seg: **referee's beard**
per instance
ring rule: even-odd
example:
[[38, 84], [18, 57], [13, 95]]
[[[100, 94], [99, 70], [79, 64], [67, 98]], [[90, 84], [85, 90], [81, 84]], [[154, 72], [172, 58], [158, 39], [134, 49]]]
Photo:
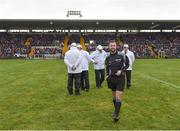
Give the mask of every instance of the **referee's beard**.
[[117, 50], [116, 48], [110, 48], [110, 52], [111, 54], [115, 54]]

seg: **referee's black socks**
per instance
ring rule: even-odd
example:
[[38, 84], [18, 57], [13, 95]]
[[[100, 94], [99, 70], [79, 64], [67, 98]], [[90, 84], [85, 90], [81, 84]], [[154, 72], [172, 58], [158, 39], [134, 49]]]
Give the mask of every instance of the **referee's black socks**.
[[115, 117], [118, 118], [121, 106], [121, 100], [120, 99], [116, 99], [115, 108]]

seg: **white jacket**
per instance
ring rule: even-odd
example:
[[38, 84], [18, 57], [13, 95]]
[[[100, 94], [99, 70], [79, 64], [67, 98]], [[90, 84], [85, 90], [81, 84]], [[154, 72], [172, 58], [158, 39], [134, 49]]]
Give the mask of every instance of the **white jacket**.
[[[68, 73], [81, 73], [82, 71], [82, 67], [81, 62], [82, 56], [80, 51], [75, 47], [71, 47], [70, 50], [65, 53], [65, 56], [64, 61], [68, 68]], [[74, 70], [72, 70], [73, 65], [74, 66], [77, 68]]]
[[105, 66], [105, 60], [107, 56], [107, 53], [103, 50], [102, 49], [102, 53], [101, 53], [97, 50], [95, 51], [91, 54], [91, 58], [95, 61], [94, 65], [94, 69], [97, 70], [104, 69], [105, 68], [104, 64]]
[[[135, 60], [135, 57], [133, 52], [128, 49], [126, 55], [128, 57], [129, 61], [129, 68], [128, 66], [127, 70], [132, 70], [132, 66]], [[122, 53], [125, 53], [125, 51], [122, 51]]]
[[88, 52], [84, 50], [81, 50], [82, 58], [81, 62], [82, 66], [82, 71], [86, 71], [89, 70], [89, 62], [94, 62], [94, 61], [90, 56]]

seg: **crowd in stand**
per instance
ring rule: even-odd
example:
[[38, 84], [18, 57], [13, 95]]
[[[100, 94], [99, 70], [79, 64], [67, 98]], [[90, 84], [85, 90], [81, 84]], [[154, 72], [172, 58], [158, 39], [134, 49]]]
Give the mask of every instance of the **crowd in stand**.
[[[149, 48], [149, 43], [151, 43], [155, 48], [157, 52], [160, 51], [164, 51], [167, 56], [171, 57], [175, 57], [180, 56], [180, 33], [139, 33], [135, 34], [123, 34], [119, 35], [111, 34], [92, 34], [84, 35], [83, 37], [85, 41], [86, 44], [87, 42], [87, 51], [91, 51], [95, 50], [97, 45], [102, 45], [107, 52], [107, 45], [108, 41], [113, 39], [117, 40], [117, 43], [119, 43], [119, 50], [123, 49], [122, 48], [122, 45], [126, 43], [127, 44], [129, 45], [131, 51], [133, 51], [136, 57], [146, 57], [151, 56], [151, 51]], [[25, 41], [28, 37], [32, 39], [30, 46], [34, 48], [35, 48], [35, 54], [39, 55], [42, 54], [61, 54], [62, 50], [62, 45], [64, 38], [65, 35], [57, 34], [35, 34], [31, 35], [25, 34], [12, 34], [0, 33], [0, 58], [3, 57], [14, 56], [14, 54], [27, 54], [28, 49], [26, 45], [25, 46]], [[69, 38], [69, 43], [75, 42], [80, 44], [79, 35], [71, 35]]]
[[[13, 56], [18, 54], [22, 54], [24, 55], [28, 53], [29, 52], [29, 48], [34, 48], [35, 50], [35, 54], [39, 55], [46, 54], [56, 54], [61, 53], [60, 43], [63, 41], [64, 36], [62, 35], [33, 35], [19, 34], [21, 35], [5, 34], [1, 33], [0, 36], [0, 58], [3, 57], [8, 57]], [[25, 43], [28, 38], [31, 38], [32, 40], [29, 46], [25, 45]]]
[[[133, 51], [136, 57], [146, 57], [151, 56], [151, 51], [149, 48], [149, 44], [153, 45], [155, 47], [155, 51], [157, 52], [162, 51], [169, 57], [173, 57], [180, 56], [180, 33], [140, 33], [136, 34], [129, 34], [117, 36], [116, 37], [109, 35], [109, 37], [106, 36], [108, 35], [95, 36], [94, 39], [94, 43], [96, 43], [96, 38], [100, 38], [101, 36], [101, 39], [98, 39], [98, 43], [102, 39], [103, 44], [100, 45], [107, 45], [107, 41], [112, 38], [113, 39], [115, 38], [120, 45], [120, 50], [122, 50], [122, 44], [126, 44], [125, 43], [129, 45], [131, 51]], [[91, 50], [95, 50], [95, 48], [93, 44], [89, 46], [90, 51]], [[93, 37], [90, 38], [93, 39]]]
[[35, 54], [39, 55], [44, 54], [46, 55], [51, 54], [56, 54], [61, 53], [61, 48], [50, 48], [46, 47], [44, 48], [35, 48]]

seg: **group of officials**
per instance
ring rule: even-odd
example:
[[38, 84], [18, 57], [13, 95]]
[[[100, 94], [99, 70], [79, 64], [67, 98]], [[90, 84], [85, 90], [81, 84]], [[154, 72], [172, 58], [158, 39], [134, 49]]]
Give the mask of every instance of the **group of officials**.
[[[126, 43], [123, 47], [123, 51], [119, 52], [117, 48], [116, 42], [114, 40], [110, 40], [108, 45], [109, 51], [108, 53], [104, 51], [102, 46], [98, 45], [95, 51], [90, 55], [87, 51], [83, 50], [81, 45], [77, 45], [76, 43], [72, 43], [70, 47], [70, 50], [65, 53], [64, 61], [68, 68], [68, 91], [69, 95], [73, 95], [73, 83], [75, 80], [75, 95], [80, 95], [82, 89], [88, 92], [89, 92], [90, 88], [89, 75], [89, 64], [91, 61], [94, 65], [96, 84], [96, 88], [101, 88], [103, 82], [105, 78], [105, 67], [106, 69], [106, 79], [108, 87], [112, 90], [112, 95], [114, 107], [113, 118], [116, 123], [119, 119], [119, 114], [122, 103], [123, 89], [124, 91], [125, 84], [126, 82], [128, 90], [131, 86], [131, 75], [132, 65], [135, 59], [134, 54], [134, 53], [130, 51], [128, 46]], [[127, 80], [127, 82], [124, 81]]]

